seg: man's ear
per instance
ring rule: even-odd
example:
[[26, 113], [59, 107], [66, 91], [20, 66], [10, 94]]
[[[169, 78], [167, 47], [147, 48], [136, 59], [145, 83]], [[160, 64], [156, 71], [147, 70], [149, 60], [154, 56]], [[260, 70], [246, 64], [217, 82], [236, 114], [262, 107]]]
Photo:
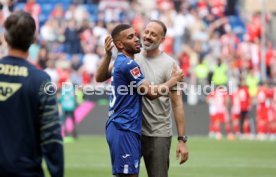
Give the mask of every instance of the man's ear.
[[4, 39], [8, 44], [9, 42], [9, 38], [7, 34], [5, 32], [4, 35]]
[[161, 39], [161, 43], [163, 43], [165, 39], [165, 37], [164, 35]]
[[118, 50], [120, 50], [124, 48], [124, 46], [122, 42], [120, 41], [115, 41], [115, 44]]

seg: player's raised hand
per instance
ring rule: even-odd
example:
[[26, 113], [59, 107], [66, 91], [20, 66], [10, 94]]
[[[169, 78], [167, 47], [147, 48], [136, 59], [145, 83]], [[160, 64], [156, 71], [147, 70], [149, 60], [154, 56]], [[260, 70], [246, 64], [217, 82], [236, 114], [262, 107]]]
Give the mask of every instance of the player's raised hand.
[[105, 50], [107, 55], [110, 56], [112, 55], [112, 49], [114, 46], [112, 38], [109, 34], [105, 39]]
[[171, 72], [171, 77], [174, 78], [179, 82], [183, 81], [184, 77], [184, 76], [183, 72], [177, 69], [176, 64], [173, 64], [172, 73]]

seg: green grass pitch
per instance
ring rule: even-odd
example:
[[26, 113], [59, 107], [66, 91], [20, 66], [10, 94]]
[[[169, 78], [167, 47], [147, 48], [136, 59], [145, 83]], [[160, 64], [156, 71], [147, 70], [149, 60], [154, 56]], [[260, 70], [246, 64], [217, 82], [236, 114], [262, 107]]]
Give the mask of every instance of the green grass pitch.
[[[222, 141], [213, 140], [203, 137], [190, 137], [188, 142], [189, 152], [189, 160], [183, 165], [179, 165], [175, 157], [176, 138], [173, 139], [171, 151], [169, 177], [276, 177], [276, 142], [268, 141], [252, 141], [246, 140], [242, 141], [238, 140], [234, 141], [220, 140]], [[65, 177], [111, 177], [111, 168], [108, 147], [104, 136], [81, 136], [76, 142], [65, 144]], [[143, 160], [141, 164], [140, 177], [147, 177]]]

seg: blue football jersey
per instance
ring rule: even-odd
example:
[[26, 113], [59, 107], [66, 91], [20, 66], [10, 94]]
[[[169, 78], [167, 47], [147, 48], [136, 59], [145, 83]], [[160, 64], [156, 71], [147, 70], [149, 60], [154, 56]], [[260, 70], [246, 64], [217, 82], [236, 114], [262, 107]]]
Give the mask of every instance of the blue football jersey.
[[63, 157], [63, 145], [62, 141], [60, 119], [58, 115], [58, 109], [55, 91], [47, 89], [50, 85], [50, 76], [46, 73], [36, 68], [24, 59], [12, 56], [7, 56], [0, 59], [0, 145], [0, 177], [31, 176], [44, 177], [41, 162], [44, 156], [49, 170], [52, 176], [63, 176], [63, 170], [64, 166]]
[[107, 126], [112, 122], [117, 128], [131, 131], [136, 133], [141, 134], [142, 118], [142, 104], [141, 100], [142, 96], [137, 93], [137, 89], [140, 84], [144, 81], [144, 77], [140, 70], [138, 64], [133, 60], [124, 55], [125, 54], [119, 53], [115, 61], [112, 72], [111, 83], [111, 87], [112, 95], [110, 96], [109, 111], [109, 118], [107, 122]]

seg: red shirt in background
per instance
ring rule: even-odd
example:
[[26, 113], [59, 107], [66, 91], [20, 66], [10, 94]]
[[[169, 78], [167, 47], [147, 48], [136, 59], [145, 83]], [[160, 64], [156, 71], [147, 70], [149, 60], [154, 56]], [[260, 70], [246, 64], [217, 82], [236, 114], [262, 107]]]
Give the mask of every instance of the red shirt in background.
[[185, 77], [188, 77], [189, 76], [190, 62], [190, 57], [188, 53], [184, 52], [180, 55], [179, 60], [179, 64], [182, 71]]
[[275, 55], [274, 49], [271, 47], [269, 48], [268, 49], [266, 53], [266, 58], [265, 56], [266, 60], [266, 66], [270, 66], [272, 64], [273, 60], [273, 59]]
[[240, 110], [243, 111], [248, 111], [250, 107], [250, 97], [249, 90], [247, 86], [241, 86], [238, 90], [238, 95], [240, 103]]

